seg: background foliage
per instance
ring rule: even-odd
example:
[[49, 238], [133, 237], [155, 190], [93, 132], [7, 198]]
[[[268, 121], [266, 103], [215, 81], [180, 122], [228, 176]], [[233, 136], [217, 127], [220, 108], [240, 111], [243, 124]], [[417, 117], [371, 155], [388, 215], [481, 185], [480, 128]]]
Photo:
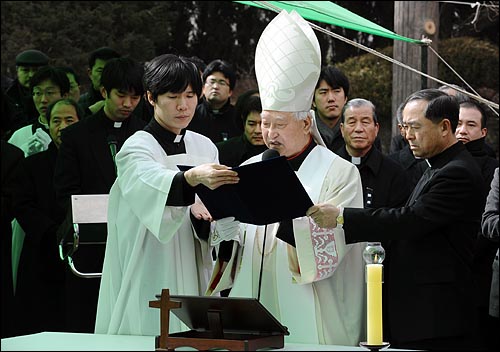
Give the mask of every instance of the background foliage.
[[[33, 48], [41, 49], [52, 58], [52, 64], [73, 67], [79, 76], [84, 91], [88, 88], [90, 82], [86, 74], [88, 55], [91, 51], [102, 46], [109, 46], [140, 61], [147, 61], [156, 56], [167, 52], [190, 56], [197, 56], [208, 62], [217, 58], [225, 59], [233, 63], [238, 72], [239, 79], [234, 94], [234, 99], [244, 90], [256, 87], [253, 67], [255, 47], [262, 31], [270, 20], [276, 16], [274, 12], [247, 6], [231, 1], [1, 1], [1, 75], [15, 79], [15, 57], [21, 51]], [[440, 3], [439, 52], [475, 89], [488, 89], [491, 96], [498, 98], [498, 1], [482, 4], [496, 4], [497, 8], [483, 6], [479, 12], [471, 6], [445, 2]], [[392, 67], [390, 63], [349, 44], [321, 33], [316, 33], [322, 49], [322, 62], [338, 66], [346, 72], [353, 86], [351, 97], [363, 97], [371, 100], [378, 106], [382, 124], [382, 142], [388, 146], [390, 135], [390, 122], [391, 77]], [[341, 6], [388, 29], [393, 30], [394, 1], [335, 1]], [[377, 48], [388, 56], [392, 56], [392, 40], [320, 23], [316, 23], [324, 28], [371, 48]], [[448, 68], [439, 66], [439, 78], [447, 82], [461, 84]]]
[[[474, 89], [483, 97], [498, 103], [499, 69], [499, 48], [486, 41], [468, 37], [445, 39], [439, 43], [439, 54], [455, 71], [459, 72], [465, 81], [472, 84]], [[380, 133], [384, 148], [388, 148], [390, 143], [391, 109], [392, 73], [392, 63], [371, 54], [365, 54], [356, 57], [350, 58], [337, 65], [349, 78], [351, 86], [350, 98], [364, 98], [370, 100], [376, 105], [378, 118], [381, 125]], [[498, 155], [498, 118], [488, 109], [489, 115], [488, 127], [489, 131], [487, 139], [490, 144], [496, 148]], [[443, 81], [465, 87], [464, 83], [440, 60], [438, 65], [439, 77]], [[393, 57], [393, 48], [391, 46], [377, 50], [389, 57]]]

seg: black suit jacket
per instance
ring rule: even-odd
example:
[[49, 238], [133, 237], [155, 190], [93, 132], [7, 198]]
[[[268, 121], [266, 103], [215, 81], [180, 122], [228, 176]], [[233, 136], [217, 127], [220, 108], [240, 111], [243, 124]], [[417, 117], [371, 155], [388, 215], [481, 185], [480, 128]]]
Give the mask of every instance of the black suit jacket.
[[11, 222], [13, 218], [12, 205], [14, 194], [14, 187], [13, 183], [18, 165], [24, 158], [24, 152], [20, 149], [4, 140], [1, 140], [1, 230], [1, 269], [2, 285], [1, 289], [2, 315], [1, 338], [19, 336], [15, 323], [20, 315], [18, 310], [14, 303], [12, 269], [12, 258], [11, 254], [12, 246], [12, 231]]
[[[108, 194], [116, 178], [115, 167], [108, 142], [108, 137], [111, 133], [116, 137], [118, 151], [126, 139], [135, 132], [142, 129], [147, 124], [144, 120], [131, 116], [123, 122], [120, 128], [114, 128], [114, 124], [105, 114], [103, 108], [96, 113], [64, 129], [61, 137], [62, 141], [56, 164], [54, 183], [58, 200], [68, 212], [66, 220], [59, 230], [59, 237], [66, 237], [72, 233], [70, 214], [70, 196], [74, 194]], [[97, 305], [100, 279], [82, 279], [70, 273], [66, 278], [66, 288], [68, 296], [67, 319], [67, 328], [71, 331], [92, 333], [94, 328]], [[83, 272], [102, 272], [105, 246], [80, 246], [77, 252], [72, 256], [77, 269]], [[82, 224], [80, 228], [80, 241], [105, 240], [107, 236], [106, 224]]]
[[[396, 207], [404, 205], [413, 188], [410, 188], [408, 177], [403, 168], [397, 163], [388, 157], [384, 155], [376, 148], [372, 147], [368, 153], [362, 159], [361, 164], [356, 165], [360, 173], [363, 188], [364, 208]], [[348, 153], [345, 145], [336, 151], [337, 154], [347, 161], [352, 162], [352, 158]]]
[[[477, 165], [461, 143], [457, 143], [440, 154], [430, 159], [432, 177], [422, 186], [419, 181], [406, 206], [399, 208], [361, 209], [345, 209], [344, 213], [346, 242], [350, 243], [361, 240], [372, 241], [386, 241], [391, 240], [390, 259], [385, 269], [385, 283], [388, 287], [388, 318], [390, 326], [390, 333], [393, 345], [415, 341], [462, 337], [475, 330], [472, 297], [472, 250], [484, 205], [485, 185]], [[467, 348], [460, 345], [456, 348]]]
[[[50, 142], [48, 150], [29, 156], [20, 163], [16, 175], [14, 201], [14, 215], [25, 232], [25, 236], [18, 268], [16, 296], [23, 304], [19, 308], [21, 312], [34, 315], [22, 324], [19, 331], [25, 334], [53, 330], [59, 331], [64, 328], [64, 312], [65, 266], [59, 255], [56, 234], [57, 228], [64, 218], [65, 214], [64, 210], [57, 205], [53, 183], [53, 176], [57, 154], [57, 147]], [[33, 300], [33, 293], [36, 292], [37, 299]]]
[[62, 142], [57, 159], [54, 183], [58, 200], [67, 206], [71, 195], [78, 194], [108, 194], [116, 176], [116, 172], [107, 139], [109, 134], [113, 133], [118, 139], [118, 150], [128, 137], [145, 126], [146, 122], [133, 116], [124, 121], [122, 126], [113, 130], [113, 122], [106, 117], [103, 108], [96, 113], [65, 129], [61, 136]]

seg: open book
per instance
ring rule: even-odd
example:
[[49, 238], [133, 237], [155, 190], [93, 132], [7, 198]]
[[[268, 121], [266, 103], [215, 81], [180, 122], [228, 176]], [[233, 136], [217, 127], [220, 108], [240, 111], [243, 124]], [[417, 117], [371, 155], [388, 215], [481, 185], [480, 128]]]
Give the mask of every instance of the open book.
[[[304, 216], [313, 203], [294, 171], [284, 156], [278, 157], [254, 163], [232, 168], [237, 171], [240, 179], [239, 184], [229, 185], [224, 185], [214, 190], [210, 189], [203, 185], [198, 185], [195, 189], [199, 197], [215, 220], [232, 216], [241, 222], [258, 225], [264, 225]], [[187, 171], [191, 166], [177, 165], [181, 171]]]

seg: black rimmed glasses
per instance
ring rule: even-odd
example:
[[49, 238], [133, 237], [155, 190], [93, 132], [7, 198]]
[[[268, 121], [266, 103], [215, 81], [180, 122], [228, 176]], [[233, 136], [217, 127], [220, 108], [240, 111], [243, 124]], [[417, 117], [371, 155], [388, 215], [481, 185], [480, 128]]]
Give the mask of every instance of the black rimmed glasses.
[[50, 98], [55, 96], [58, 94], [60, 94], [60, 90], [59, 90], [52, 88], [48, 88], [43, 90], [41, 89], [34, 89], [32, 93], [33, 96], [39, 98], [43, 95]]

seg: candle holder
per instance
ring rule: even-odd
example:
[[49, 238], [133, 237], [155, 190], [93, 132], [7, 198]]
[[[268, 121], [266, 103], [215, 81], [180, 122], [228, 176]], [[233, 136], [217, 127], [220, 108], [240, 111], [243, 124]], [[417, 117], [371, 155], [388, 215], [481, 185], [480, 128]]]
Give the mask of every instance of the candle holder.
[[361, 342], [360, 341], [359, 346], [362, 347], [369, 349], [371, 351], [378, 351], [386, 348], [390, 346], [390, 343], [386, 342], [384, 342], [380, 345], [370, 345], [366, 342]]
[[363, 258], [366, 264], [365, 269], [365, 275], [367, 287], [367, 342], [359, 342], [359, 345], [372, 351], [378, 351], [387, 347], [391, 344], [383, 341], [382, 314], [382, 294], [383, 272], [383, 267], [382, 263], [385, 258], [385, 251], [380, 242], [368, 242], [363, 254]]
[[382, 247], [381, 242], [368, 242], [363, 252], [363, 258], [366, 264], [382, 264], [385, 258], [385, 249]]

